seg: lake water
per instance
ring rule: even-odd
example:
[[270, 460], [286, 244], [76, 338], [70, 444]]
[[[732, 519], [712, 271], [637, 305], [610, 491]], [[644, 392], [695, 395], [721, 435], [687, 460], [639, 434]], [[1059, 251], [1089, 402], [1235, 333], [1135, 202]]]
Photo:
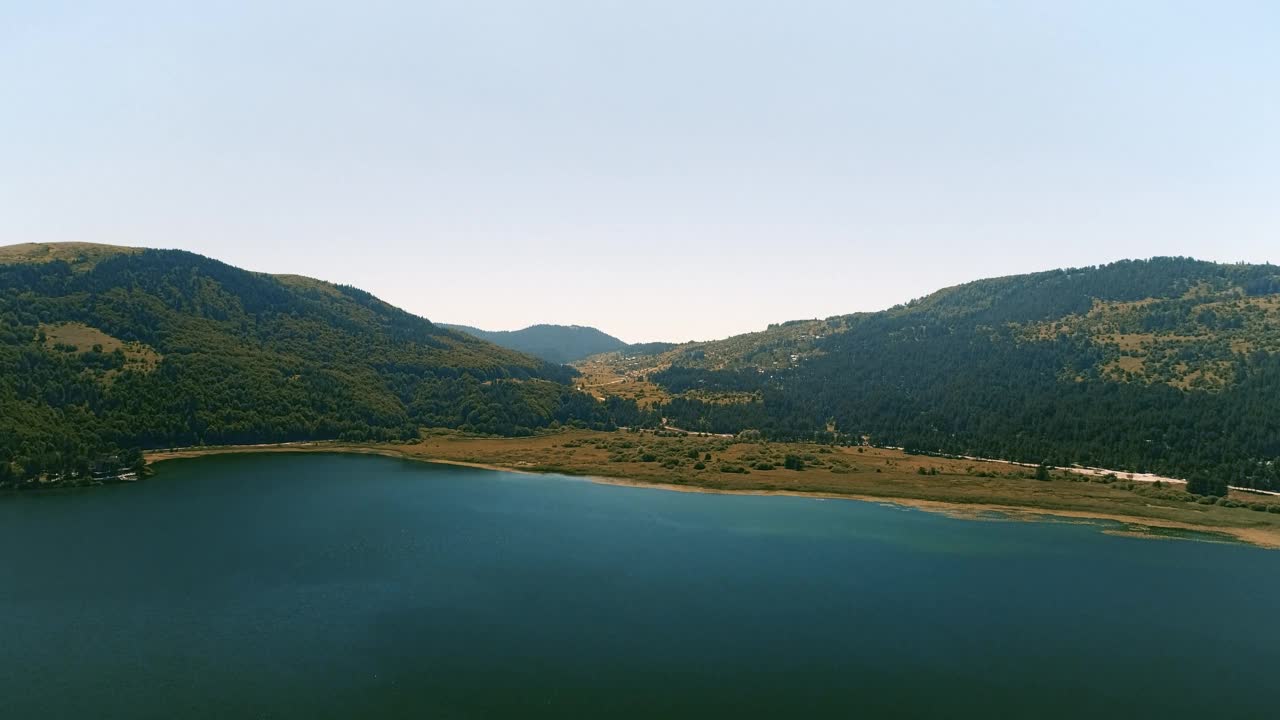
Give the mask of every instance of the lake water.
[[821, 499], [690, 494], [357, 456], [241, 455], [169, 462], [146, 482], [82, 491], [0, 496], [0, 718], [274, 718], [1073, 717], [1256, 718], [1277, 715], [1280, 673], [1280, 553], [1237, 545], [1115, 537], [1083, 524], [967, 521], [869, 503]]

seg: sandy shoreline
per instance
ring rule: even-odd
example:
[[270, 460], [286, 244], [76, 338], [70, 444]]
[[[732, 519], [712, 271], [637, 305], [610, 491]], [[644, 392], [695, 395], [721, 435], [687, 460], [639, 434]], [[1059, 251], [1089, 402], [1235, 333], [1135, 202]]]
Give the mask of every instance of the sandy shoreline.
[[648, 481], [591, 474], [577, 474], [561, 471], [544, 471], [525, 467], [430, 457], [391, 447], [371, 447], [315, 442], [186, 448], [149, 452], [144, 455], [149, 462], [158, 463], [170, 460], [225, 454], [316, 452], [374, 455], [428, 463], [534, 475], [561, 475], [599, 484], [691, 493], [768, 496], [783, 496], [881, 503], [916, 509], [968, 520], [993, 519], [984, 515], [998, 513], [1001, 519], [1032, 522], [1055, 518], [1123, 523], [1127, 527], [1106, 532], [1149, 538], [1156, 537], [1142, 531], [1154, 528], [1223, 535], [1248, 544], [1269, 549], [1280, 549], [1280, 534], [1264, 529], [1213, 526], [1119, 514], [986, 503], [960, 503], [913, 498], [856, 494], [810, 492], [783, 490], [740, 490]]
[[913, 498], [899, 498], [882, 496], [771, 490], [767, 491], [719, 489], [595, 476], [582, 476], [599, 484], [658, 489], [667, 491], [714, 494], [799, 497], [879, 503], [911, 508], [968, 520], [991, 519], [982, 517], [987, 513], [997, 513], [1003, 516], [997, 519], [1032, 522], [1043, 521], [1047, 518], [1111, 521], [1126, 524], [1128, 528], [1109, 531], [1115, 534], [1129, 534], [1140, 537], [1154, 537], [1141, 533], [1143, 529], [1154, 528], [1226, 535], [1246, 543], [1269, 549], [1280, 549], [1280, 536], [1265, 530], [1211, 526], [1117, 514], [984, 503], [959, 503]]

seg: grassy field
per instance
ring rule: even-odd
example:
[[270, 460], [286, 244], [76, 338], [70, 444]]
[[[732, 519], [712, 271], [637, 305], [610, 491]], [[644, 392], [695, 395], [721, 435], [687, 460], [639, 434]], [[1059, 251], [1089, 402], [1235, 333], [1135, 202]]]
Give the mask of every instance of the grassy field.
[[[1048, 481], [1035, 479], [1035, 470], [1005, 464], [910, 455], [896, 450], [736, 441], [728, 438], [665, 435], [648, 432], [615, 432], [568, 431], [528, 438], [481, 438], [449, 433], [425, 433], [419, 442], [399, 444], [302, 443], [284, 445], [185, 449], [149, 453], [151, 462], [222, 452], [264, 451], [285, 452], [356, 452], [533, 472], [549, 472], [595, 477], [610, 482], [659, 486], [676, 490], [773, 494], [806, 494], [892, 502], [971, 518], [992, 510], [1027, 520], [1043, 514], [1070, 517], [1108, 519], [1128, 523], [1136, 533], [1150, 527], [1218, 532], [1260, 546], [1280, 548], [1280, 497], [1234, 493], [1226, 504], [1201, 502], [1177, 487], [1052, 472]], [[804, 469], [785, 469], [789, 457]]]
[[4, 246], [0, 246], [0, 263], [49, 262], [59, 260], [65, 261], [77, 270], [87, 270], [103, 258], [122, 253], [137, 253], [143, 251], [138, 248], [74, 242], [63, 243], [27, 243]]
[[578, 389], [591, 394], [599, 400], [609, 396], [615, 396], [633, 400], [643, 408], [668, 401], [670, 397], [665, 391], [647, 380], [645, 376], [652, 361], [651, 357], [629, 358], [618, 352], [613, 352], [594, 356], [574, 364], [582, 374], [574, 383]]
[[153, 370], [159, 363], [162, 358], [153, 348], [138, 342], [124, 342], [97, 329], [81, 323], [68, 322], [56, 324], [42, 324], [39, 329], [45, 334], [45, 347], [55, 350], [62, 349], [66, 351], [81, 354], [87, 353], [95, 349], [108, 354], [120, 349], [125, 359], [125, 368], [147, 372]]

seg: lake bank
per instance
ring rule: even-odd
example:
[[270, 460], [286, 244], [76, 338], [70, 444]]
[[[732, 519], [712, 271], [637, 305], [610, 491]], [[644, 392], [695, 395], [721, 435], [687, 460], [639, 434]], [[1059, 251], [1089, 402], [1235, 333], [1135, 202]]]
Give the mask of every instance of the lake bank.
[[[1049, 518], [1122, 523], [1122, 532], [1148, 533], [1152, 530], [1216, 534], [1264, 548], [1280, 549], [1280, 514], [1152, 497], [1153, 490], [1127, 483], [1091, 482], [1062, 475], [1049, 482], [1031, 480], [999, 464], [917, 456], [882, 448], [816, 448], [812, 446], [772, 444], [776, 452], [801, 452], [823, 464], [794, 473], [756, 460], [755, 466], [768, 469], [748, 469], [747, 465], [762, 452], [757, 444], [733, 442], [722, 438], [664, 438], [637, 434], [571, 431], [528, 438], [479, 438], [450, 434], [428, 435], [417, 443], [385, 444], [318, 442], [185, 448], [147, 453], [150, 462], [232, 453], [306, 453], [325, 452], [375, 455], [434, 463], [522, 473], [552, 473], [574, 476], [604, 484], [634, 486], [682, 492], [813, 497], [893, 504], [975, 520], [995, 513], [1009, 519], [1033, 521]], [[658, 462], [661, 453], [685, 455], [684, 464], [668, 468]], [[619, 457], [618, 452], [638, 453], [632, 461]], [[1161, 492], [1169, 497], [1180, 497], [1175, 491]]]

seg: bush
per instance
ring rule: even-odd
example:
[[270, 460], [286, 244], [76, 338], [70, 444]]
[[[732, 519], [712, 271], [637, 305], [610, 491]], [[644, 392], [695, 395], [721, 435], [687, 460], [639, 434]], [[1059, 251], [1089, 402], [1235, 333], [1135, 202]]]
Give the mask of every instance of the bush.
[[1271, 513], [1280, 514], [1280, 504], [1269, 504], [1267, 507], [1267, 512]]
[[762, 461], [754, 464], [752, 467], [757, 470], [766, 471], [775, 469], [775, 466], [767, 462]]
[[704, 462], [699, 461], [693, 465], [693, 469], [698, 470], [703, 470], [707, 467]]
[[793, 454], [787, 454], [784, 459], [784, 467], [789, 470], [799, 471], [804, 469], [805, 463], [803, 459], [797, 455]]
[[720, 466], [719, 471], [723, 473], [742, 474], [746, 474], [750, 471], [743, 467], [735, 465], [724, 464]]

